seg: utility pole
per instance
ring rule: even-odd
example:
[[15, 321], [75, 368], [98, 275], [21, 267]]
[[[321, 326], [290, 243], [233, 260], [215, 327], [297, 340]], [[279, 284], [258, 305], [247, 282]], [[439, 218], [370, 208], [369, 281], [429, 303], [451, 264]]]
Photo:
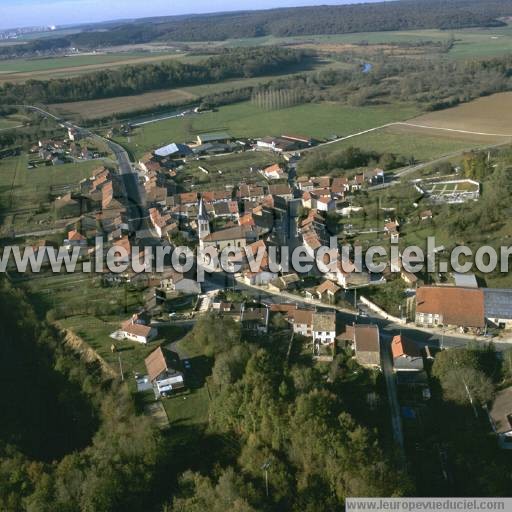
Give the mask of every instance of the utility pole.
[[121, 355], [122, 354], [118, 353], [118, 359], [120, 371], [121, 376], [121, 380], [124, 381], [124, 376], [122, 363], [121, 359]]
[[262, 469], [264, 470], [265, 474], [265, 480], [266, 494], [267, 498], [269, 497], [269, 493], [268, 476], [268, 471], [271, 465], [271, 461], [269, 460], [262, 465]]

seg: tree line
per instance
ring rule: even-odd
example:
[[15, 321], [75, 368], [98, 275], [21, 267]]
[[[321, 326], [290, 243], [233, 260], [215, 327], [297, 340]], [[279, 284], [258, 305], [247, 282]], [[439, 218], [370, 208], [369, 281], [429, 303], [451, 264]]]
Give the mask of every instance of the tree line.
[[204, 41], [267, 36], [293, 36], [436, 28], [445, 30], [472, 27], [493, 27], [505, 25], [499, 18], [512, 15], [512, 8], [508, 0], [488, 0], [484, 2], [477, 0], [403, 0], [392, 2], [383, 2], [368, 4], [285, 8], [250, 12], [245, 11], [215, 14], [146, 19], [128, 23], [113, 24], [108, 31], [94, 30], [94, 25], [81, 33], [67, 36], [71, 46], [95, 48], [99, 46], [144, 43], [151, 41]]
[[170, 60], [155, 64], [132, 65], [110, 70], [104, 70], [71, 78], [64, 78], [45, 81], [30, 80], [25, 83], [6, 83], [0, 89], [3, 104], [26, 102], [42, 102], [49, 103], [87, 100], [137, 94], [154, 90], [216, 82], [232, 78], [247, 78], [255, 76], [282, 72], [310, 58], [310, 54], [306, 52], [274, 47], [275, 48], [239, 48], [225, 51], [221, 54], [196, 64], [190, 64]]

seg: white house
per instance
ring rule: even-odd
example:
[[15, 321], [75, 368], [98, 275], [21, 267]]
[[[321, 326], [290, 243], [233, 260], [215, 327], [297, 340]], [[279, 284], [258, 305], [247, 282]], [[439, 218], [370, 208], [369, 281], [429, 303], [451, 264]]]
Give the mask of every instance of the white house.
[[312, 337], [313, 321], [313, 310], [296, 309], [289, 311], [288, 316], [288, 320], [292, 327], [294, 333], [307, 337]]
[[180, 370], [181, 364], [178, 355], [168, 350], [159, 347], [154, 351], [145, 359], [145, 363], [149, 379], [155, 389], [155, 393], [161, 396], [166, 396], [184, 388], [185, 387], [184, 376]]
[[319, 343], [323, 345], [329, 345], [335, 342], [336, 336], [336, 316], [335, 312], [314, 312], [312, 318], [312, 333], [314, 344]]
[[116, 338], [127, 339], [141, 343], [146, 344], [157, 336], [157, 329], [139, 322], [140, 321], [134, 317], [122, 323], [121, 329], [117, 333]]

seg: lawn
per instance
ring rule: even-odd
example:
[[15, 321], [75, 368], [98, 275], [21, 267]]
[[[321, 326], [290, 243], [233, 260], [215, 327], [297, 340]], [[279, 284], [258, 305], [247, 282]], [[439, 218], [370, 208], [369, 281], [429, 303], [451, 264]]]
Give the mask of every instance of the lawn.
[[120, 358], [125, 378], [131, 378], [135, 372], [146, 373], [144, 359], [160, 345], [169, 343], [183, 336], [185, 331], [178, 327], [171, 327], [159, 328], [159, 333], [156, 339], [145, 345], [129, 340], [115, 342], [117, 349], [114, 354], [110, 348], [115, 341], [108, 336], [120, 326], [117, 318], [109, 317], [105, 319], [93, 316], [85, 315], [72, 317], [59, 321], [60, 325], [71, 330], [80, 337], [117, 371], [119, 371], [119, 360]]
[[192, 141], [197, 133], [209, 131], [229, 131], [234, 137], [260, 137], [268, 135], [278, 136], [285, 133], [302, 134], [323, 140], [334, 135], [341, 136], [378, 126], [394, 121], [409, 119], [418, 113], [416, 108], [405, 105], [366, 107], [352, 107], [336, 103], [310, 103], [284, 109], [269, 111], [264, 110], [249, 102], [244, 102], [222, 107], [217, 111], [189, 117], [165, 120], [137, 128], [129, 138], [121, 139], [138, 157], [145, 152], [174, 141], [179, 142]]

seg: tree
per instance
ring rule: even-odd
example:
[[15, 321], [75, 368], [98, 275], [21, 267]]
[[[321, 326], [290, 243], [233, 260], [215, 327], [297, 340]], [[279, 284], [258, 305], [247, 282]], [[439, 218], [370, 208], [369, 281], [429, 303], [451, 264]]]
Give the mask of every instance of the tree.
[[481, 363], [483, 353], [477, 350], [465, 349], [454, 349], [440, 352], [436, 357], [433, 367], [433, 376], [439, 380], [442, 388], [444, 397], [448, 400], [455, 402], [462, 405], [469, 404], [471, 400], [474, 403], [483, 405], [489, 402], [492, 398], [494, 394], [494, 386], [490, 377], [485, 373]]

